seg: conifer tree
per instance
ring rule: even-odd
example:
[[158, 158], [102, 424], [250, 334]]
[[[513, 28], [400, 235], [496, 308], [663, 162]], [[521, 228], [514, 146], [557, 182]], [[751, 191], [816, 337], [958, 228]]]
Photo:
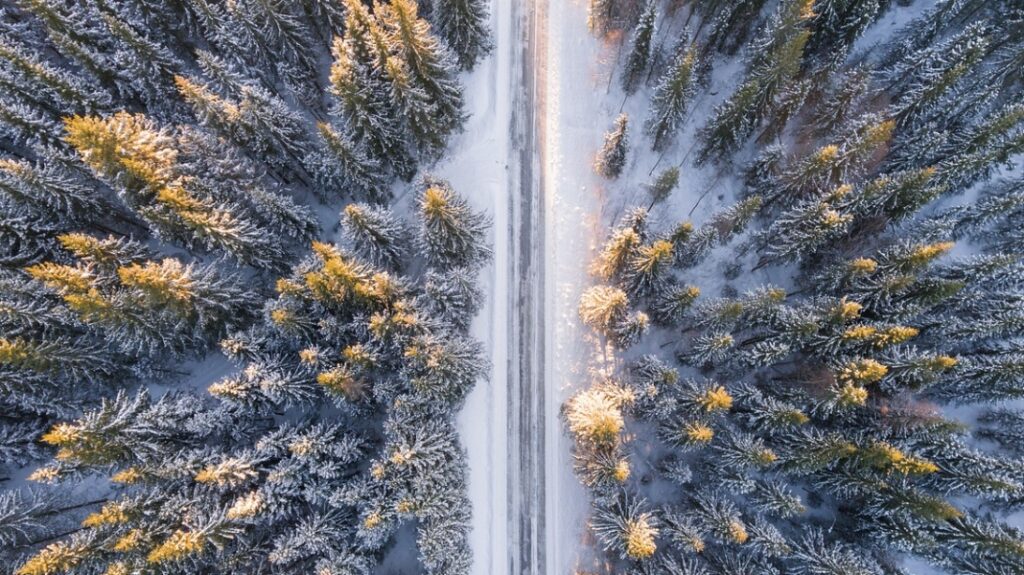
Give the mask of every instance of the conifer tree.
[[16, 202], [26, 204], [42, 211], [49, 217], [58, 221], [74, 222], [93, 221], [98, 218], [105, 203], [98, 194], [55, 162], [46, 164], [39, 162], [32, 164], [25, 160], [2, 159], [0, 163], [0, 191]]
[[323, 145], [323, 150], [309, 157], [308, 163], [318, 186], [339, 195], [350, 194], [366, 198], [373, 201], [380, 201], [388, 196], [379, 161], [368, 156], [365, 151], [329, 124], [320, 122], [318, 129]]
[[697, 89], [698, 51], [695, 43], [684, 43], [659, 82], [652, 100], [652, 111], [644, 129], [652, 137], [654, 150], [664, 150], [679, 130], [688, 105]]
[[800, 205], [789, 212], [782, 214], [768, 230], [762, 240], [765, 256], [758, 265], [764, 265], [772, 261], [783, 261], [803, 258], [821, 248], [829, 241], [838, 237], [846, 231], [853, 217], [835, 208], [850, 191], [850, 186], [841, 186], [825, 198]]
[[590, 272], [604, 280], [617, 279], [625, 269], [628, 263], [636, 253], [645, 237], [646, 231], [642, 226], [630, 225], [630, 215], [627, 215], [620, 226], [613, 230], [599, 255], [591, 265]]
[[858, 111], [863, 101], [869, 93], [870, 83], [870, 70], [860, 67], [833, 75], [834, 84], [830, 86], [822, 99], [817, 102], [812, 112], [813, 116], [812, 125], [817, 135], [826, 136], [833, 133], [848, 122]]
[[423, 190], [418, 199], [420, 226], [418, 241], [426, 253], [430, 264], [441, 269], [456, 267], [478, 267], [489, 259], [491, 252], [485, 241], [484, 234], [489, 221], [485, 215], [473, 212], [466, 201], [452, 190], [446, 182], [428, 177], [420, 184]]
[[372, 264], [392, 269], [398, 269], [407, 249], [407, 233], [403, 225], [388, 209], [364, 204], [350, 204], [342, 211], [342, 221], [343, 233], [352, 246], [355, 252]]
[[418, 9], [414, 0], [393, 0], [387, 5], [378, 7], [382, 11], [381, 19], [389, 41], [410, 72], [412, 85], [424, 93], [429, 106], [422, 115], [434, 119], [427, 131], [432, 135], [429, 141], [420, 139], [419, 144], [422, 152], [429, 156], [438, 154], [448, 136], [460, 128], [464, 120], [462, 91], [455, 77], [455, 68], [446, 49], [431, 33], [429, 24], [418, 16]]
[[711, 120], [701, 131], [702, 146], [698, 154], [698, 164], [713, 158], [719, 158], [738, 149], [750, 134], [756, 125], [770, 113], [777, 97], [800, 73], [804, 50], [811, 33], [807, 26], [814, 15], [812, 5], [814, 0], [792, 0], [783, 3], [773, 16], [762, 37], [754, 42], [751, 48], [752, 58], [748, 65], [747, 79], [726, 102], [717, 107]]
[[456, 56], [462, 69], [469, 70], [492, 48], [491, 34], [487, 25], [488, 11], [486, 3], [481, 0], [432, 0], [432, 19], [439, 35]]
[[652, 318], [658, 323], [665, 325], [673, 325], [679, 323], [700, 293], [700, 289], [693, 286], [674, 286], [664, 290], [656, 296], [650, 307]]
[[471, 270], [464, 268], [456, 268], [440, 273], [432, 271], [428, 273], [425, 282], [424, 289], [428, 307], [433, 315], [444, 319], [454, 326], [461, 329], [468, 329], [470, 322], [479, 309], [483, 301], [484, 295], [477, 285], [475, 275]]
[[841, 61], [854, 42], [875, 19], [880, 12], [882, 3], [877, 0], [828, 0], [814, 3], [815, 16], [814, 30], [809, 42], [809, 50], [835, 62]]
[[628, 263], [623, 275], [623, 281], [628, 287], [629, 293], [635, 297], [641, 297], [662, 291], [668, 279], [667, 274], [674, 260], [672, 243], [665, 240], [657, 240], [649, 245], [641, 246], [636, 252]]
[[747, 41], [753, 25], [757, 23], [759, 14], [766, 3], [762, 0], [732, 0], [728, 2], [710, 2], [708, 7], [701, 10], [707, 12], [705, 21], [713, 25], [708, 36], [708, 46], [728, 55], [734, 55]]
[[[46, 98], [50, 104], [63, 112], [70, 111], [77, 113], [93, 113], [107, 109], [111, 102], [111, 97], [101, 89], [89, 84], [81, 78], [50, 65], [22, 46], [8, 38], [0, 38], [0, 57], [12, 70], [3, 74], [17, 86], [23, 97], [38, 98]], [[43, 90], [41, 95], [37, 90]]]
[[670, 167], [660, 172], [657, 178], [652, 183], [647, 186], [647, 190], [651, 198], [651, 203], [648, 208], [649, 211], [655, 204], [660, 203], [667, 199], [678, 185], [680, 172], [678, 168], [674, 167]]
[[595, 160], [595, 169], [602, 176], [609, 179], [614, 179], [618, 177], [625, 166], [629, 142], [627, 130], [628, 126], [628, 118], [627, 114], [620, 114], [615, 121], [613, 129], [605, 134], [604, 143]]
[[181, 152], [168, 132], [156, 128], [152, 122], [143, 116], [119, 113], [107, 119], [77, 117], [67, 120], [68, 140], [93, 172], [114, 186], [129, 206], [134, 208], [161, 233], [190, 247], [195, 245], [224, 250], [242, 262], [262, 266], [274, 266], [283, 255], [283, 248], [276, 239], [261, 233], [258, 224], [237, 211], [232, 205], [212, 198], [199, 197], [184, 187], [179, 160]]
[[644, 502], [641, 498], [630, 499], [624, 495], [606, 507], [601, 507], [596, 510], [591, 527], [598, 536], [606, 550], [614, 551], [623, 559], [643, 560], [653, 556], [657, 548], [656, 539], [659, 533], [657, 520], [651, 513], [644, 511]]
[[346, 0], [346, 33], [344, 38], [336, 38], [332, 48], [334, 59], [330, 74], [331, 90], [337, 101], [339, 111], [354, 142], [364, 147], [371, 158], [381, 162], [403, 179], [411, 178], [413, 168], [412, 158], [406, 146], [397, 112], [391, 107], [386, 78], [382, 75], [387, 57], [385, 36], [373, 17], [361, 2]]
[[901, 95], [894, 105], [891, 113], [901, 125], [905, 126], [951, 89], [960, 79], [974, 68], [985, 54], [989, 41], [985, 35], [985, 27], [980, 23], [967, 28], [961, 33], [941, 44], [913, 54], [889, 72], [889, 76], [895, 80], [890, 83], [889, 89], [899, 89]]
[[632, 40], [629, 54], [623, 71], [621, 80], [624, 91], [628, 94], [635, 92], [640, 81], [644, 76], [651, 59], [652, 51], [652, 41], [655, 34], [658, 15], [656, 2], [648, 1], [633, 32]]

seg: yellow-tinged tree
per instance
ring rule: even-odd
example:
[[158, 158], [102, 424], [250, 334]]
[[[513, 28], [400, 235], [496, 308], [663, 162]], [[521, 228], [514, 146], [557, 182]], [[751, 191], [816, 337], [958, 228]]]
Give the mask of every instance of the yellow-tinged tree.
[[151, 261], [141, 264], [133, 264], [118, 268], [117, 273], [122, 284], [137, 290], [149, 301], [157, 305], [166, 305], [176, 308], [186, 316], [191, 309], [191, 305], [195, 295], [191, 269], [177, 260], [168, 258], [158, 263]]
[[68, 143], [77, 150], [84, 163], [98, 175], [114, 184], [131, 206], [144, 206], [160, 189], [168, 185], [175, 177], [174, 169], [179, 154], [172, 136], [143, 115], [119, 112], [106, 118], [91, 116], [73, 116], [65, 121]]
[[14, 575], [62, 575], [73, 569], [87, 559], [91, 553], [89, 546], [84, 542], [72, 540], [53, 543], [47, 546], [29, 559], [14, 571]]
[[205, 542], [202, 534], [194, 531], [176, 530], [169, 537], [150, 551], [147, 556], [147, 561], [152, 564], [158, 564], [176, 561], [199, 554], [204, 550]]
[[620, 433], [623, 429], [625, 424], [620, 402], [614, 397], [601, 389], [591, 388], [581, 392], [570, 400], [565, 413], [571, 430], [581, 442], [598, 446], [608, 447], [618, 442]]

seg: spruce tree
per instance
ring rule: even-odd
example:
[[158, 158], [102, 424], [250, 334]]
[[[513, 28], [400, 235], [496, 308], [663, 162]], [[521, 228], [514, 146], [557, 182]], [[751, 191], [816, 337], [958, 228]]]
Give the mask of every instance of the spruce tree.
[[941, 44], [913, 54], [888, 73], [893, 79], [888, 88], [900, 90], [900, 96], [893, 105], [892, 114], [902, 126], [906, 126], [948, 91], [977, 65], [987, 50], [989, 41], [985, 34], [985, 25], [975, 24], [967, 28], [961, 33]]
[[657, 178], [652, 183], [647, 186], [647, 190], [651, 198], [651, 203], [648, 208], [650, 210], [655, 204], [660, 203], [667, 199], [678, 185], [680, 172], [678, 168], [674, 167], [670, 167], [660, 172]]
[[755, 128], [772, 110], [777, 98], [800, 74], [804, 50], [811, 33], [807, 27], [814, 14], [811, 0], [791, 0], [782, 3], [770, 21], [761, 37], [753, 43], [750, 50], [753, 55], [748, 65], [747, 77], [744, 82], [725, 103], [716, 108], [712, 118], [701, 132], [702, 145], [698, 153], [698, 164], [713, 158], [720, 159], [739, 148]]
[[660, 80], [652, 100], [652, 111], [644, 129], [652, 137], [654, 150], [664, 150], [679, 130], [688, 105], [697, 89], [698, 52], [696, 44], [690, 43], [681, 48]]
[[488, 14], [487, 4], [481, 0], [433, 0], [431, 17], [439, 35], [456, 56], [462, 69], [469, 70], [485, 55], [492, 49], [491, 34], [487, 24]]
[[419, 245], [423, 248], [431, 265], [440, 269], [456, 267], [477, 267], [485, 263], [490, 257], [491, 252], [485, 241], [485, 231], [489, 221], [485, 215], [473, 212], [466, 201], [452, 190], [446, 182], [428, 176], [421, 184], [422, 191], [417, 199], [420, 226], [418, 234]]
[[398, 269], [406, 252], [408, 237], [403, 224], [388, 209], [364, 204], [350, 204], [343, 209], [341, 221], [345, 238], [350, 242], [354, 251], [372, 264], [392, 269]]
[[412, 0], [393, 0], [386, 6], [380, 5], [382, 23], [387, 35], [387, 40], [408, 69], [412, 86], [422, 91], [426, 98], [419, 111], [426, 118], [432, 118], [431, 124], [425, 128], [425, 133], [429, 133], [430, 139], [418, 138], [421, 151], [429, 157], [437, 155], [448, 136], [460, 129], [464, 120], [462, 91], [455, 77], [456, 71], [448, 51], [432, 34], [428, 23], [419, 17], [416, 3]]
[[382, 162], [371, 157], [345, 135], [326, 123], [319, 123], [318, 130], [323, 146], [322, 150], [310, 156], [307, 163], [319, 188], [338, 195], [351, 194], [363, 197], [373, 201], [379, 201], [387, 197], [388, 193], [380, 167]]
[[628, 115], [620, 114], [615, 121], [614, 128], [605, 134], [604, 143], [595, 160], [595, 169], [602, 176], [609, 179], [615, 179], [620, 175], [625, 165], [628, 148]]
[[809, 42], [809, 50], [832, 62], [838, 62], [842, 60], [853, 43], [879, 15], [882, 4], [879, 0], [827, 0], [823, 2], [816, 2], [814, 8], [815, 15], [814, 30]]
[[657, 549], [656, 539], [659, 533], [657, 520], [651, 513], [644, 511], [645, 504], [643, 500], [638, 498], [631, 500], [624, 495], [619, 500], [612, 502], [606, 507], [596, 508], [592, 527], [606, 550], [613, 551], [624, 559], [643, 560], [651, 557]]
[[658, 15], [656, 2], [649, 0], [646, 5], [634, 30], [629, 54], [623, 71], [621, 80], [624, 91], [628, 94], [635, 92], [649, 65], [652, 54], [652, 42], [655, 34]]
[[346, 0], [346, 35], [335, 39], [332, 49], [334, 60], [330, 73], [331, 91], [337, 100], [338, 109], [354, 142], [364, 147], [371, 158], [382, 163], [403, 179], [411, 178], [413, 162], [402, 132], [400, 119], [390, 103], [387, 80], [383, 75], [387, 56], [387, 44], [383, 32], [375, 19], [361, 2]]

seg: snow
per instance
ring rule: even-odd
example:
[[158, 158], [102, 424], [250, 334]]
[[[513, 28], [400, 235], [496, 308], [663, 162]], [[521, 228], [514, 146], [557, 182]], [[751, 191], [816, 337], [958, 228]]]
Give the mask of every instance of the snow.
[[481, 273], [480, 280], [486, 294], [486, 303], [471, 327], [472, 335], [484, 343], [489, 351], [492, 366], [489, 380], [477, 382], [457, 420], [469, 463], [469, 494], [472, 504], [472, 528], [470, 540], [474, 561], [472, 573], [507, 574], [507, 432], [508, 310], [510, 189], [509, 168], [512, 80], [512, 9], [508, 1], [494, 0], [491, 5], [491, 23], [496, 49], [470, 73], [464, 76], [469, 117], [463, 134], [453, 143], [451, 154], [432, 171], [450, 182], [455, 190], [467, 197], [474, 207], [492, 214], [493, 261]]
[[[597, 39], [587, 30], [586, 1], [546, 0], [548, 21], [540, 33], [546, 41], [546, 61], [541, 72], [543, 87], [541, 146], [548, 248], [546, 266], [547, 367], [548, 396], [546, 400], [547, 563], [548, 573], [561, 574], [598, 567], [601, 560], [586, 532], [589, 496], [572, 471], [572, 443], [559, 416], [560, 407], [573, 393], [589, 385], [593, 373], [610, 373], [621, 359], [602, 347], [578, 321], [577, 308], [580, 293], [593, 282], [586, 269], [613, 223], [630, 207], [649, 203], [642, 186], [653, 179], [655, 164], [661, 169], [684, 163], [680, 187], [665, 204], [655, 209], [651, 219], [654, 227], [672, 225], [676, 216], [691, 213], [698, 222], [724, 203], [711, 194], [693, 211], [701, 194], [717, 180], [717, 189], [728, 189], [729, 177], [719, 178], [713, 167], [698, 170], [681, 161], [693, 143], [695, 132], [714, 105], [726, 97], [743, 71], [739, 62], [717, 63], [708, 95], [698, 96], [690, 121], [659, 163], [659, 154], [650, 151], [650, 140], [642, 135], [652, 89], [646, 86], [627, 99], [619, 86], [617, 68], [628, 48], [628, 38]], [[630, 158], [622, 177], [612, 182], [600, 178], [592, 168], [594, 156], [620, 110], [630, 115]], [[668, 50], [678, 36], [686, 10], [679, 10], [654, 40]], [[689, 283], [710, 284], [720, 282], [720, 273], [707, 273], [702, 283], [687, 277]]]
[[603, 356], [578, 321], [576, 309], [580, 293], [590, 283], [586, 268], [605, 233], [601, 208], [607, 200], [609, 188], [592, 169], [593, 158], [613, 120], [619, 101], [604, 95], [609, 74], [616, 61], [616, 45], [601, 43], [587, 30], [585, 1], [543, 0], [547, 2], [547, 25], [537, 33], [546, 40], [546, 66], [540, 71], [543, 88], [541, 147], [547, 236], [545, 314], [547, 320], [546, 381], [549, 389], [546, 401], [547, 565], [548, 573], [565, 574], [596, 559], [588, 551], [585, 529], [589, 512], [587, 493], [572, 472], [571, 441], [558, 414], [562, 405], [574, 392], [589, 384], [588, 377], [593, 358], [599, 361]]
[[[576, 310], [580, 293], [593, 282], [586, 268], [613, 223], [630, 207], [649, 203], [643, 188], [660, 170], [677, 164], [683, 172], [679, 186], [667, 201], [653, 209], [650, 220], [653, 229], [663, 229], [687, 218], [699, 225], [713, 213], [735, 202], [741, 185], [735, 173], [752, 158], [752, 145], [737, 155], [731, 166], [692, 166], [697, 131], [710, 117], [714, 108], [732, 94], [744, 74], [743, 56], [715, 60], [709, 86], [696, 94], [685, 125], [663, 156], [650, 150], [650, 140], [643, 133], [654, 82], [628, 97], [620, 90], [618, 73], [629, 38], [596, 39], [587, 29], [586, 0], [535, 0], [543, 18], [538, 27], [539, 138], [545, 219], [545, 379], [546, 573], [562, 575], [597, 566], [600, 558], [586, 532], [589, 496], [572, 471], [572, 440], [566, 433], [559, 411], [569, 396], [588, 385], [594, 372], [610, 372], [622, 359], [600, 346], [579, 323]], [[464, 79], [471, 118], [449, 157], [433, 171], [494, 216], [494, 261], [481, 274], [488, 301], [473, 326], [473, 335], [486, 343], [492, 358], [491, 377], [476, 386], [458, 420], [469, 459], [469, 489], [473, 507], [473, 573], [504, 574], [509, 572], [507, 543], [511, 518], [508, 500], [508, 395], [510, 301], [510, 217], [514, 195], [508, 170], [515, 58], [514, 11], [510, 1], [493, 0], [491, 18], [497, 49]], [[630, 158], [622, 177], [612, 182], [601, 179], [592, 168], [593, 158], [611, 124], [620, 111], [630, 115]], [[935, 0], [917, 0], [911, 7], [893, 6], [854, 46], [854, 55], [874, 51], [890, 36], [935, 4]], [[707, 263], [687, 272], [684, 282], [699, 286], [706, 297], [718, 297], [727, 284], [720, 266], [735, 257], [733, 250], [743, 238], [735, 238], [729, 246], [715, 249]], [[764, 285], [790, 283], [786, 270], [766, 270], [745, 274], [729, 283], [741, 291]], [[654, 44], [667, 52], [680, 35], [688, 10], [680, 8], [671, 19], [661, 19]], [[651, 351], [665, 339], [654, 333], [635, 352]], [[934, 572], [923, 564], [907, 563], [917, 573]], [[637, 461], [635, 471], [639, 473], [645, 462]], [[1011, 520], [1024, 522], [1024, 513]]]

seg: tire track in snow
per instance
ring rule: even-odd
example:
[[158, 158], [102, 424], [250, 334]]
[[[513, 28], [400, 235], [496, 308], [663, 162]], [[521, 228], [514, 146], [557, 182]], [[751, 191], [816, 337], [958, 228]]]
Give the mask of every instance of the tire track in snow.
[[514, 53], [513, 84], [515, 89], [511, 127], [511, 186], [512, 202], [511, 235], [512, 256], [510, 260], [512, 283], [510, 295], [508, 407], [509, 439], [508, 507], [509, 511], [509, 573], [527, 575], [542, 575], [546, 573], [545, 462], [545, 373], [544, 274], [545, 236], [543, 190], [538, 141], [538, 63], [544, 59], [543, 34], [539, 35], [545, 7], [545, 0], [513, 0]]

